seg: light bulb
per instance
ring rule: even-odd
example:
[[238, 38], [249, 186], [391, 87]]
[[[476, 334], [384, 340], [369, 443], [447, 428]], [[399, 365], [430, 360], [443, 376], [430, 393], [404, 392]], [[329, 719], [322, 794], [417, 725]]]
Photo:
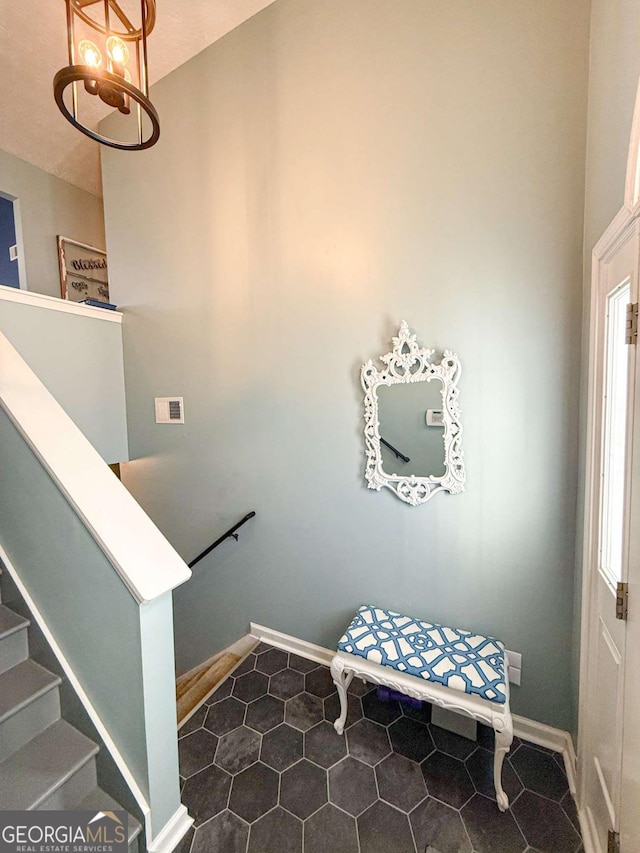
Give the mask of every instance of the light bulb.
[[129, 49], [123, 40], [116, 36], [110, 36], [106, 43], [107, 51], [113, 63], [119, 66], [124, 66], [129, 60]]
[[94, 68], [99, 68], [102, 63], [102, 57], [100, 52], [94, 43], [89, 40], [82, 40], [78, 46], [78, 51], [84, 64]]

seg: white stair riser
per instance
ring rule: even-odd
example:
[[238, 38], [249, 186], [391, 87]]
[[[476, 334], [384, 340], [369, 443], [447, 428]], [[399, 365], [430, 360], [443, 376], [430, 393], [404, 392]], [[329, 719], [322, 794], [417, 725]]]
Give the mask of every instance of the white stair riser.
[[[14, 761], [12, 757], [37, 737], [44, 734], [49, 727], [61, 724], [59, 678], [55, 683], [34, 699], [27, 702], [23, 707], [0, 722], [0, 761]], [[63, 782], [51, 782], [52, 790], [37, 803], [38, 795], [32, 796], [30, 804], [21, 807], [39, 810], [73, 810], [98, 787], [95, 751], [84, 763]], [[7, 672], [29, 659], [28, 626], [27, 622], [24, 627], [0, 638], [0, 674]], [[29, 769], [27, 761], [23, 767], [25, 779], [31, 778], [33, 784], [25, 786], [34, 791], [33, 782], [48, 774], [37, 754], [33, 769]], [[141, 826], [135, 821], [129, 834], [134, 836], [128, 846], [129, 853], [140, 853]], [[13, 676], [13, 682], [4, 683], [9, 696], [27, 696], [29, 691], [17, 689], [14, 694], [15, 680], [24, 678], [25, 669], [21, 668]], [[26, 669], [26, 675], [36, 694], [44, 683], [41, 676], [34, 686], [33, 671]], [[21, 788], [22, 779], [17, 779], [5, 792], [16, 793], [16, 787]], [[5, 703], [4, 714], [9, 712], [12, 703]], [[122, 808], [109, 799], [114, 804], [109, 808]], [[4, 625], [8, 624], [4, 613]]]
[[50, 793], [48, 797], [35, 807], [38, 810], [60, 810], [71, 809], [86, 796], [89, 791], [96, 787], [97, 781], [95, 758], [92, 757], [65, 782]]
[[0, 640], [0, 674], [10, 669], [14, 666], [24, 661], [28, 658], [28, 639], [27, 626], [5, 637]]
[[59, 691], [57, 687], [53, 687], [41, 696], [34, 700], [11, 716], [0, 723], [0, 762], [16, 752], [38, 734], [44, 731], [47, 727], [60, 718], [60, 706]]

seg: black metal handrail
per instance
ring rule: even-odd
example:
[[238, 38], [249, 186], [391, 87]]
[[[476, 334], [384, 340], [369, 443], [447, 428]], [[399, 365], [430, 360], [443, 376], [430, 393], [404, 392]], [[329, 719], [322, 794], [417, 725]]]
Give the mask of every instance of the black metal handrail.
[[380, 442], [395, 454], [397, 458], [402, 460], [406, 463], [410, 462], [410, 458], [403, 454], [396, 448], [386, 440], [382, 437], [380, 437]]
[[188, 564], [190, 569], [194, 566], [220, 544], [228, 538], [233, 538], [238, 542], [238, 535], [235, 531], [256, 515], [256, 511], [251, 511], [238, 522], [228, 530], [220, 537]]

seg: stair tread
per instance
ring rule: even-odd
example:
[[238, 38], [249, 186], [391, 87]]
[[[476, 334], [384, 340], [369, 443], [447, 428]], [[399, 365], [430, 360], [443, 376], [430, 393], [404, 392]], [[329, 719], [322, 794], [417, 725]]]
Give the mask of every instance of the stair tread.
[[0, 723], [27, 705], [32, 701], [60, 684], [61, 678], [33, 661], [29, 659], [0, 674]]
[[[73, 808], [78, 810], [97, 811], [115, 811], [126, 810], [110, 796], [100, 788], [96, 787], [79, 803]], [[132, 815], [128, 812], [128, 843], [130, 844], [137, 837], [140, 832], [142, 827], [140, 822]]]
[[72, 726], [63, 720], [58, 720], [20, 749], [0, 763], [0, 811], [34, 809], [98, 752], [98, 746]]
[[11, 610], [4, 605], [0, 604], [0, 640], [30, 625], [30, 621]]

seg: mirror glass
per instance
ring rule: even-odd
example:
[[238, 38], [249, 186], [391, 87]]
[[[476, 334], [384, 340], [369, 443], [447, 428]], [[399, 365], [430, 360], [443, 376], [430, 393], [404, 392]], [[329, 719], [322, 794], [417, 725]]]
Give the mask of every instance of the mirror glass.
[[385, 474], [392, 476], [396, 474], [415, 477], [445, 476], [445, 454], [442, 419], [442, 382], [435, 377], [429, 381], [378, 387], [379, 430], [381, 445], [382, 468]]

